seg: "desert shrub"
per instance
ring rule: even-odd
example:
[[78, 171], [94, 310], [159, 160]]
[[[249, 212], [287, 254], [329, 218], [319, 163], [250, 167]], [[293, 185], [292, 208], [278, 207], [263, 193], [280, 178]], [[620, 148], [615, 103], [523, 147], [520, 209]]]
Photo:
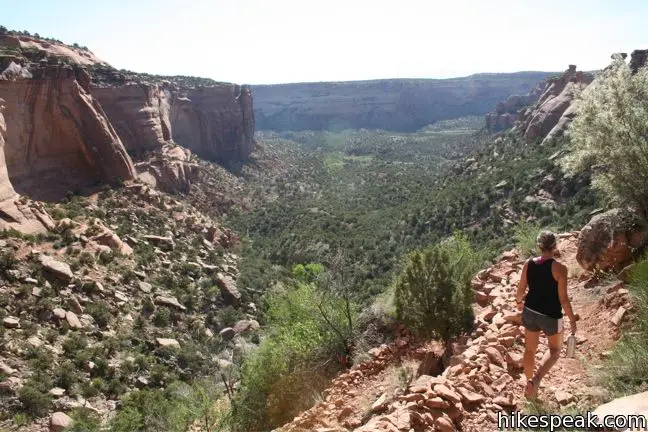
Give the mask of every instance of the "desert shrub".
[[94, 264], [95, 260], [93, 255], [90, 253], [86, 251], [82, 252], [81, 252], [78, 259], [79, 259], [79, 263], [82, 265], [87, 266]]
[[422, 250], [412, 252], [408, 255], [403, 269], [395, 282], [395, 293], [396, 313], [399, 320], [407, 325], [410, 330], [422, 336], [433, 337], [446, 341], [463, 331], [469, 330], [473, 323], [472, 294], [470, 286], [470, 279], [478, 267], [479, 260], [472, 261], [469, 255], [463, 255], [470, 253], [464, 239], [451, 239], [445, 241]]
[[23, 385], [19, 391], [18, 398], [22, 405], [25, 412], [32, 417], [41, 417], [47, 414], [51, 404], [51, 396], [46, 392], [50, 389], [43, 389], [31, 381], [30, 381]]
[[73, 357], [86, 348], [88, 344], [87, 338], [83, 335], [75, 333], [73, 333], [63, 342], [62, 346], [65, 353], [68, 357]]
[[153, 316], [152, 320], [154, 324], [158, 327], [168, 327], [171, 322], [171, 312], [168, 308], [164, 307], [159, 307]]
[[644, 215], [648, 217], [648, 68], [643, 68], [633, 75], [625, 60], [619, 55], [615, 55], [610, 66], [603, 70], [591, 85], [583, 91], [576, 109], [576, 116], [570, 127], [568, 134], [571, 141], [571, 152], [562, 161], [563, 167], [570, 173], [592, 170], [594, 187], [606, 194], [609, 198], [636, 206]]
[[95, 412], [86, 408], [75, 408], [70, 415], [73, 420], [73, 425], [66, 431], [73, 432], [99, 432], [101, 429], [101, 417]]
[[[346, 322], [340, 322], [344, 314], [333, 310], [338, 304], [322, 303], [322, 296], [315, 284], [302, 281], [271, 294], [267, 299], [266, 319], [270, 334], [261, 344], [259, 348], [246, 359], [241, 372], [241, 386], [233, 401], [233, 421], [235, 430], [262, 430], [271, 429], [291, 419], [297, 412], [310, 406], [317, 395], [326, 385], [331, 374], [340, 368], [339, 363], [330, 361], [341, 353], [335, 328], [344, 328]], [[322, 313], [321, 307], [325, 307], [326, 319]], [[331, 368], [321, 367], [328, 364]]]
[[516, 248], [520, 253], [523, 258], [528, 258], [536, 255], [537, 251], [536, 241], [538, 235], [542, 229], [540, 225], [536, 223], [521, 220], [515, 225], [514, 235]]
[[79, 382], [80, 378], [77, 367], [70, 361], [64, 361], [59, 367], [54, 370], [55, 384], [59, 387], [66, 389], [69, 392], [77, 382]]
[[147, 431], [156, 431], [183, 432], [196, 420], [209, 431], [220, 431], [226, 417], [226, 412], [218, 408], [215, 402], [223, 394], [214, 381], [208, 380], [201, 380], [190, 385], [176, 381], [163, 390], [142, 390], [129, 393], [123, 399], [123, 408], [111, 423], [111, 430], [116, 432]]
[[108, 304], [104, 301], [101, 300], [88, 304], [87, 308], [87, 312], [92, 316], [97, 325], [101, 328], [106, 328], [111, 322], [113, 317], [109, 309]]
[[18, 262], [12, 250], [6, 250], [1, 252], [0, 253], [0, 272], [4, 277], [8, 277], [6, 271], [14, 269]]

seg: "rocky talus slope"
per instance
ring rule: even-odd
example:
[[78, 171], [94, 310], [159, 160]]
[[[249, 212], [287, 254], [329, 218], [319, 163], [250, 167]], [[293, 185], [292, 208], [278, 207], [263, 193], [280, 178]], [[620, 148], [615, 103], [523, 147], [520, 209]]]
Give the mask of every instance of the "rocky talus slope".
[[[348, 372], [338, 377], [327, 391], [324, 400], [280, 429], [285, 432], [310, 431], [326, 432], [345, 431], [497, 431], [497, 414], [526, 408], [522, 393], [525, 380], [522, 371], [523, 345], [523, 328], [514, 304], [515, 291], [523, 261], [515, 250], [503, 254], [495, 265], [480, 272], [472, 282], [477, 298], [475, 330], [469, 335], [454, 341], [452, 355], [445, 370], [437, 376], [430, 366], [436, 364], [442, 349], [437, 343], [422, 344], [411, 337], [401, 336], [392, 344], [372, 349], [369, 353], [371, 359], [355, 366]], [[604, 389], [596, 385], [592, 373], [619, 336], [619, 327], [633, 314], [628, 293], [622, 282], [600, 283], [590, 274], [579, 269], [576, 263], [578, 233], [560, 234], [559, 246], [560, 258], [570, 269], [570, 294], [575, 310], [581, 316], [577, 338], [577, 355], [574, 359], [563, 356], [541, 384], [539, 395], [550, 411], [565, 409], [581, 410], [598, 404], [607, 396]], [[537, 360], [547, 351], [546, 341], [542, 338]]]
[[142, 184], [133, 184], [120, 189], [104, 191], [86, 198], [73, 198], [62, 203], [48, 205], [46, 210], [56, 218], [55, 227], [47, 235], [29, 236], [5, 232], [0, 243], [0, 404], [0, 430], [19, 430], [19, 413], [27, 413], [37, 419], [21, 431], [62, 430], [74, 408], [85, 407], [107, 421], [115, 414], [120, 396], [130, 390], [164, 388], [176, 379], [187, 382], [206, 376], [231, 373], [233, 360], [257, 338], [256, 308], [245, 290], [237, 284], [238, 272], [237, 237], [191, 205]]
[[253, 86], [257, 129], [281, 131], [292, 130], [332, 130], [368, 128], [412, 132], [440, 120], [473, 115], [484, 115], [499, 101], [506, 99], [510, 94], [525, 94], [534, 88], [537, 83], [550, 74], [545, 72], [520, 72], [509, 74], [479, 74], [461, 78], [441, 79], [401, 79], [347, 82], [302, 83]]

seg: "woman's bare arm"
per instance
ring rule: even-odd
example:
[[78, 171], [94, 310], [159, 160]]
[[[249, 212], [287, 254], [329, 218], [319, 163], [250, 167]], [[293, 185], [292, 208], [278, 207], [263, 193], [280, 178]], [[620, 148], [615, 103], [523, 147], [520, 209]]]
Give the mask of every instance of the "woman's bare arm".
[[522, 304], [524, 300], [524, 295], [526, 291], [527, 287], [527, 276], [528, 262], [526, 262], [523, 267], [521, 274], [520, 279], [517, 290], [516, 297], [516, 304], [518, 305], [518, 309], [522, 310]]
[[565, 312], [569, 318], [572, 331], [574, 334], [576, 330], [576, 317], [573, 311], [570, 300], [568, 294], [567, 288], [568, 272], [567, 267], [559, 263], [554, 263], [557, 264], [554, 274], [556, 274], [558, 283], [558, 289], [559, 299], [562, 306]]

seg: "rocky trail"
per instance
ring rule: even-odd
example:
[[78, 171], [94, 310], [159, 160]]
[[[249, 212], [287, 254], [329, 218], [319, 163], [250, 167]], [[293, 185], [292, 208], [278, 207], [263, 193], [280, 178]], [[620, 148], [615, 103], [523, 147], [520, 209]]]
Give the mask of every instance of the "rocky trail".
[[[280, 429], [284, 432], [311, 431], [324, 432], [347, 431], [486, 431], [497, 430], [497, 411], [553, 412], [566, 411], [583, 412], [601, 403], [606, 397], [606, 390], [596, 385], [596, 371], [619, 335], [619, 326], [631, 308], [626, 290], [620, 281], [596, 281], [591, 274], [580, 269], [576, 261], [578, 232], [559, 235], [560, 261], [567, 265], [570, 273], [569, 294], [575, 311], [581, 318], [578, 324], [576, 357], [567, 359], [564, 350], [560, 359], [540, 385], [539, 400], [531, 404], [523, 398], [524, 377], [522, 367], [524, 336], [514, 302], [515, 293], [524, 261], [515, 251], [505, 252], [495, 265], [480, 272], [472, 282], [477, 301], [475, 305], [476, 325], [472, 333], [455, 342], [448, 367], [441, 374], [434, 376], [433, 367], [442, 351], [439, 343], [418, 343], [406, 336], [399, 337], [394, 343], [370, 350], [371, 360], [358, 364], [334, 380], [325, 394], [325, 399]], [[547, 349], [546, 340], [543, 336], [537, 357], [539, 361]]]

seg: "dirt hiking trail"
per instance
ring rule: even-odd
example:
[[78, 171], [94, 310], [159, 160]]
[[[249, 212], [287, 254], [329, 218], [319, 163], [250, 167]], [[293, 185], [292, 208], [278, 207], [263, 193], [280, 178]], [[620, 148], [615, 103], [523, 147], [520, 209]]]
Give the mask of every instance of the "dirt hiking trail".
[[[619, 326], [631, 308], [627, 290], [621, 282], [607, 283], [597, 282], [590, 273], [583, 271], [576, 262], [578, 232], [559, 235], [557, 259], [569, 268], [569, 293], [575, 313], [579, 314], [576, 355], [567, 359], [564, 346], [561, 358], [541, 383], [537, 402], [532, 406], [523, 398], [525, 380], [522, 368], [524, 334], [515, 305], [515, 293], [524, 261], [515, 250], [504, 253], [495, 265], [480, 272], [472, 282], [477, 301], [475, 305], [476, 325], [472, 333], [454, 343], [453, 354], [446, 369], [436, 377], [434, 372], [442, 347], [436, 342], [418, 342], [407, 336], [401, 336], [393, 343], [370, 350], [371, 359], [356, 365], [333, 381], [325, 393], [325, 399], [281, 428], [281, 432], [392, 431], [497, 431], [497, 412], [516, 410], [554, 412], [565, 410], [582, 413], [604, 401], [607, 392], [596, 384], [595, 376], [603, 360], [619, 336]], [[537, 357], [538, 363], [547, 349], [546, 338], [542, 335]], [[566, 318], [566, 336], [570, 333]]]

